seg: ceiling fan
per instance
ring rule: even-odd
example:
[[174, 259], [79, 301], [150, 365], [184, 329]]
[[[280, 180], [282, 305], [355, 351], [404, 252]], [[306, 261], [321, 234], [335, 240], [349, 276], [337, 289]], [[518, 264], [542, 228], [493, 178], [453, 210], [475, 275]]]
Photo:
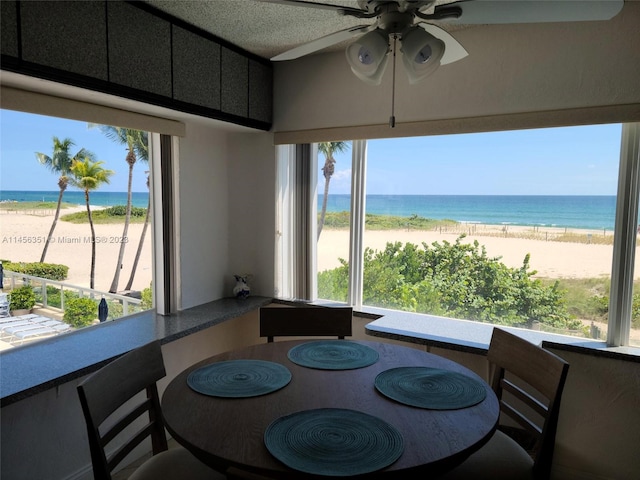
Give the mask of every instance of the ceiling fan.
[[[467, 25], [480, 24], [532, 23], [607, 20], [615, 16], [622, 8], [625, 0], [362, 0], [357, 1], [359, 8], [299, 0], [258, 0], [263, 2], [318, 9], [332, 10], [341, 15], [364, 19], [375, 19], [375, 23], [359, 25], [335, 32], [299, 46], [273, 57], [272, 61], [292, 60], [318, 51], [353, 38], [359, 37], [346, 48], [347, 60], [354, 74], [363, 81], [376, 85], [381, 83], [390, 52], [396, 53], [395, 42], [400, 39], [403, 63], [411, 84], [415, 84], [437, 70], [439, 66], [455, 62], [469, 55], [464, 47], [449, 33], [433, 23]], [[394, 43], [394, 48], [390, 49], [390, 38]]]

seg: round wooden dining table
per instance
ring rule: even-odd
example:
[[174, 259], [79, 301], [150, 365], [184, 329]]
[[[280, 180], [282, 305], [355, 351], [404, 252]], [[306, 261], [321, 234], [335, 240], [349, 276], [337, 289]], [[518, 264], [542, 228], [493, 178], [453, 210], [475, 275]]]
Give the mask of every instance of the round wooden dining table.
[[[380, 356], [376, 362], [366, 367], [348, 370], [327, 370], [304, 367], [292, 362], [287, 355], [291, 348], [310, 340], [296, 340], [260, 344], [226, 352], [206, 359], [184, 370], [171, 381], [163, 394], [162, 407], [166, 427], [175, 440], [205, 463], [222, 472], [231, 466], [272, 478], [295, 479], [324, 477], [300, 472], [284, 465], [269, 452], [264, 441], [265, 431], [270, 424], [281, 417], [305, 410], [327, 408], [349, 409], [375, 416], [396, 427], [404, 441], [404, 451], [394, 463], [378, 471], [354, 478], [403, 478], [407, 475], [419, 474], [426, 478], [434, 478], [456, 466], [487, 442], [497, 427], [499, 412], [498, 400], [487, 383], [466, 367], [445, 358], [416, 349], [387, 343], [356, 341], [377, 351]], [[486, 396], [480, 403], [466, 408], [435, 410], [405, 405], [384, 396], [375, 387], [374, 382], [378, 374], [392, 367], [422, 366], [458, 372], [480, 381], [486, 390]], [[284, 365], [291, 373], [291, 381], [284, 387], [269, 394], [247, 398], [224, 398], [197, 393], [187, 384], [187, 377], [195, 370], [215, 362], [240, 359], [263, 360]]]

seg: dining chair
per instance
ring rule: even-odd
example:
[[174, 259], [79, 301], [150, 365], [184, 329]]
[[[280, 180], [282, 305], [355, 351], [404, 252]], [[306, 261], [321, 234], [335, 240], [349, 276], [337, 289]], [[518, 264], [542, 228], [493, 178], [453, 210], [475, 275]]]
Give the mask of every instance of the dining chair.
[[[203, 464], [184, 448], [168, 448], [156, 382], [166, 375], [161, 348], [158, 340], [123, 355], [100, 369], [82, 382], [77, 388], [86, 423], [94, 475], [95, 480], [110, 480], [113, 471], [135, 447], [147, 438], [151, 438], [153, 455], [135, 470], [129, 480], [192, 479], [222, 479], [226, 477]], [[129, 427], [140, 418], [146, 423], [131, 436], [123, 439], [131, 431]], [[114, 450], [109, 444], [117, 437], [123, 444]], [[144, 398], [136, 395], [145, 390]]]
[[[552, 353], [502, 329], [494, 328], [488, 353], [488, 360], [492, 368], [492, 388], [499, 399], [501, 414], [510, 417], [512, 426], [504, 427], [500, 426], [486, 445], [466, 459], [462, 464], [441, 477], [446, 480], [477, 479], [519, 479], [548, 479], [550, 475], [561, 397], [567, 375], [569, 364]], [[523, 438], [530, 439], [528, 452], [526, 443]]]
[[267, 342], [273, 342], [275, 336], [337, 336], [340, 340], [352, 335], [352, 321], [353, 309], [349, 307], [335, 307], [304, 306], [300, 307], [260, 307], [260, 337], [267, 337]]

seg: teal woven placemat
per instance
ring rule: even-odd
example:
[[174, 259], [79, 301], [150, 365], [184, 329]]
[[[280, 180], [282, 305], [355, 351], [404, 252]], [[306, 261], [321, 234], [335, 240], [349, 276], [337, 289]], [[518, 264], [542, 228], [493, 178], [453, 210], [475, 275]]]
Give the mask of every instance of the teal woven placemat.
[[302, 411], [275, 420], [266, 430], [264, 436], [265, 445], [271, 454], [290, 468], [310, 474], [341, 477], [371, 473], [389, 466], [402, 455], [404, 448], [402, 436], [394, 427], [377, 417], [353, 410], [328, 408]]
[[442, 410], [466, 408], [480, 403], [486, 396], [486, 391], [483, 383], [468, 376], [453, 371], [424, 367], [399, 367], [382, 372], [375, 378], [375, 386], [380, 393], [392, 399], [404, 404], [422, 408]]
[[285, 366], [278, 363], [258, 360], [233, 360], [213, 363], [194, 370], [187, 378], [187, 383], [193, 390], [206, 395], [231, 398], [241, 398], [259, 396], [281, 389], [291, 381], [291, 373]]
[[358, 343], [345, 340], [323, 340], [303, 343], [292, 348], [288, 353], [288, 358], [293, 362], [299, 365], [311, 368], [330, 370], [345, 370], [361, 368], [371, 365], [378, 361], [379, 355], [377, 351], [367, 346]]

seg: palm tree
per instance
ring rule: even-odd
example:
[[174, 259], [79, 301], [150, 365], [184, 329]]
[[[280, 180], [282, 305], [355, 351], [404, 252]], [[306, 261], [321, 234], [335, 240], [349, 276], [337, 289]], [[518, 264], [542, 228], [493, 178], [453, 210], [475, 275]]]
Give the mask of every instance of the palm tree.
[[91, 231], [91, 241], [92, 247], [90, 277], [90, 288], [94, 289], [95, 267], [95, 258], [96, 236], [90, 208], [90, 199], [89, 192], [97, 189], [103, 184], [108, 184], [110, 179], [114, 172], [103, 168], [104, 161], [93, 161], [86, 156], [83, 160], [79, 159], [75, 160], [71, 167], [72, 178], [70, 178], [70, 183], [84, 191], [88, 217]]
[[63, 195], [69, 183], [68, 175], [74, 158], [94, 158], [94, 154], [86, 149], [81, 149], [73, 156], [70, 155], [70, 150], [75, 144], [69, 137], [62, 140], [54, 136], [53, 139], [53, 148], [52, 157], [40, 152], [34, 152], [39, 162], [59, 177], [58, 181], [59, 193], [55, 215], [40, 258], [40, 263], [44, 262], [50, 242], [57, 224], [59, 217]]
[[[131, 274], [126, 286], [125, 285], [125, 290], [131, 290], [139, 259], [141, 255], [150, 216], [151, 198], [149, 194], [147, 209], [145, 219], [138, 246], [132, 267]], [[147, 171], [147, 188], [151, 187], [150, 186], [150, 180]]]
[[336, 161], [333, 157], [334, 152], [335, 153], [346, 151], [349, 147], [348, 142], [322, 142], [318, 144], [318, 150], [325, 155], [325, 163], [322, 169], [325, 180], [323, 199], [320, 219], [319, 219], [317, 231], [317, 238], [319, 238], [323, 228], [326, 212], [330, 181], [333, 174], [334, 174]]
[[148, 137], [147, 132], [142, 131], [111, 126], [90, 124], [90, 127], [98, 127], [102, 133], [110, 139], [127, 147], [127, 154], [125, 159], [129, 167], [127, 198], [125, 221], [122, 236], [123, 240], [120, 245], [116, 268], [109, 292], [116, 294], [125, 251], [127, 243], [125, 239], [127, 239], [131, 213], [132, 203], [132, 188], [133, 170], [138, 158], [144, 161], [148, 161]]

